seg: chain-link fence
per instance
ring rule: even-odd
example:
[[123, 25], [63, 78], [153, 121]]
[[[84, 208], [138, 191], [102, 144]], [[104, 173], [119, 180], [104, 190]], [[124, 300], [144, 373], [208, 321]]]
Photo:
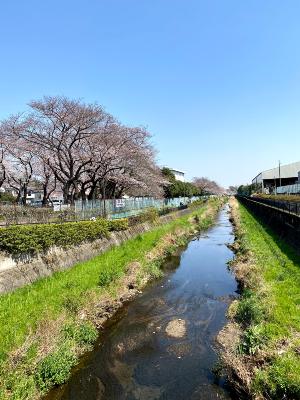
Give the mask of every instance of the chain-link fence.
[[200, 197], [183, 197], [168, 199], [142, 198], [115, 199], [86, 201], [76, 201], [74, 206], [61, 205], [54, 208], [50, 207], [37, 207], [6, 204], [0, 204], [0, 226], [4, 226], [24, 224], [55, 223], [60, 223], [84, 220], [88, 220], [94, 217], [102, 217], [110, 219], [124, 218], [137, 215], [146, 209], [153, 208], [160, 210], [161, 213], [165, 213], [171, 210], [182, 207], [201, 198], [205, 198], [205, 196]]
[[159, 199], [151, 198], [136, 197], [134, 198], [101, 200], [82, 201], [80, 200], [75, 202], [75, 213], [78, 219], [89, 219], [93, 217], [104, 217], [110, 219], [125, 218], [137, 215], [146, 209], [153, 208], [160, 210], [164, 210], [178, 208], [201, 198], [199, 197], [182, 197], [167, 199]]

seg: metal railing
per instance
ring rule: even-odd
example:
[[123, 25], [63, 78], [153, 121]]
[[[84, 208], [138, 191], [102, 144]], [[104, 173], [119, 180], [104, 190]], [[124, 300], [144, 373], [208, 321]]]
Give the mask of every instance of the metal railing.
[[300, 202], [298, 201], [288, 201], [272, 199], [268, 199], [257, 197], [242, 196], [249, 200], [264, 204], [272, 207], [286, 212], [292, 214], [300, 216]]

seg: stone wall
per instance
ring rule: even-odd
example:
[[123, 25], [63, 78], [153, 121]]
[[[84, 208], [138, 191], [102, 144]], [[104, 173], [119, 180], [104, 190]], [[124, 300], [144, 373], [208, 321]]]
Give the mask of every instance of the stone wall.
[[39, 254], [35, 256], [23, 255], [16, 260], [10, 256], [0, 253], [0, 293], [8, 292], [31, 283], [40, 278], [50, 276], [55, 272], [67, 269], [75, 265], [80, 262], [86, 261], [96, 256], [113, 247], [121, 244], [127, 240], [135, 237], [138, 235], [148, 231], [157, 225], [167, 223], [181, 216], [192, 212], [188, 209], [180, 211], [162, 216], [156, 223], [145, 223], [133, 226], [124, 231], [112, 232], [108, 239], [104, 238], [92, 242], [86, 243], [66, 249], [53, 247], [43, 254]]

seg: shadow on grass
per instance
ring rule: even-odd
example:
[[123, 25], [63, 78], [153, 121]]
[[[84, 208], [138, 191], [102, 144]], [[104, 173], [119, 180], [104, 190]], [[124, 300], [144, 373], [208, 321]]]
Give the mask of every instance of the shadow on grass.
[[[255, 220], [258, 221], [264, 231], [272, 238], [279, 248], [292, 262], [300, 267], [300, 232], [298, 232], [294, 229], [281, 224], [271, 216], [267, 216], [263, 217], [255, 212], [244, 203], [243, 205]], [[293, 238], [293, 232], [295, 236]]]

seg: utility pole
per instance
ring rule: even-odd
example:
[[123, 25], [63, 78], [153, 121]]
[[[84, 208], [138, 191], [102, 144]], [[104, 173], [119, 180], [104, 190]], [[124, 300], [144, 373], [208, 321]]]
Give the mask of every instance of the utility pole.
[[279, 159], [279, 185], [281, 188], [281, 163]]

